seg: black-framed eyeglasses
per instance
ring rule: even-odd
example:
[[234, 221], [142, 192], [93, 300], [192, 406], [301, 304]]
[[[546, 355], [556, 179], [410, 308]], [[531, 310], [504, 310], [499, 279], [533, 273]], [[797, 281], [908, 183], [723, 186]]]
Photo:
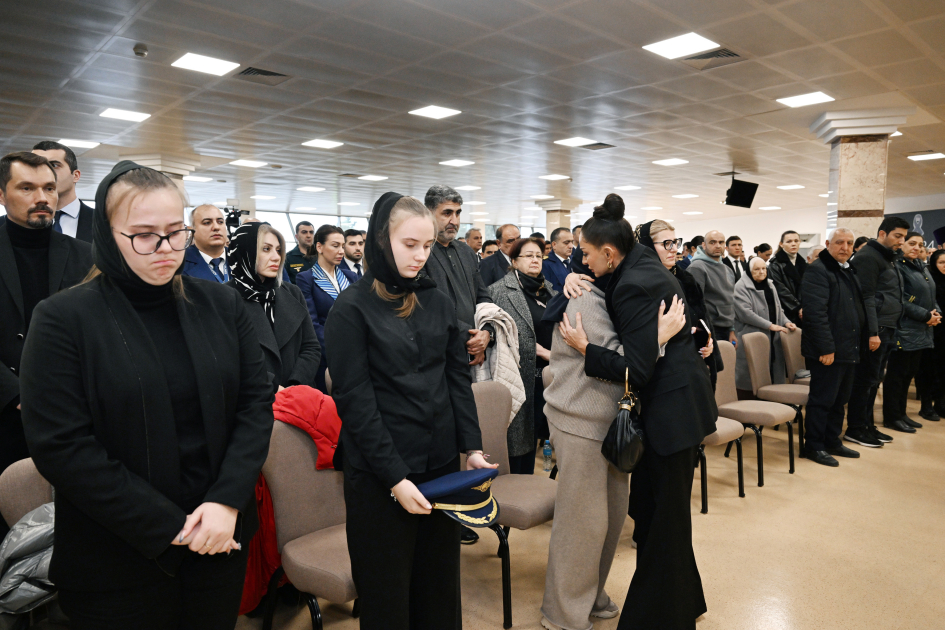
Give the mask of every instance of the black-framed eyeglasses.
[[187, 228], [173, 231], [163, 236], [159, 234], [150, 232], [134, 234], [131, 235], [118, 232], [123, 236], [130, 238], [133, 250], [140, 255], [148, 255], [156, 253], [160, 249], [165, 239], [174, 251], [182, 251], [187, 249], [193, 242], [194, 230]]
[[676, 239], [670, 239], [660, 242], [665, 251], [677, 251], [678, 245], [682, 242], [683, 238], [678, 238]]

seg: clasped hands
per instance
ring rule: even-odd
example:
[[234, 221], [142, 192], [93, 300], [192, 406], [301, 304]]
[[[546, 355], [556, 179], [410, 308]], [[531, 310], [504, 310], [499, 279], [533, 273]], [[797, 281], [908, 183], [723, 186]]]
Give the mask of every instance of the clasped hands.
[[471, 338], [466, 343], [467, 353], [473, 356], [473, 360], [469, 364], [474, 366], [479, 365], [484, 362], [485, 356], [485, 351], [489, 344], [491, 339], [490, 333], [485, 330], [471, 329], [467, 331]]
[[241, 544], [235, 541], [234, 535], [238, 511], [234, 508], [217, 503], [207, 503], [200, 505], [192, 514], [188, 515], [182, 530], [174, 539], [171, 544], [177, 546], [187, 546], [191, 551], [204, 555], [211, 555], [241, 550]]

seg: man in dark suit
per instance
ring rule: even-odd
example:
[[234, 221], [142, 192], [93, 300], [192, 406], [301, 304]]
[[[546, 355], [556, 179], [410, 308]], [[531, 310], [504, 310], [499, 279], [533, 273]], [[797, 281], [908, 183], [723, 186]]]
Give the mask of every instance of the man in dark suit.
[[76, 185], [80, 180], [81, 175], [75, 154], [69, 147], [57, 142], [47, 140], [35, 144], [32, 152], [46, 158], [56, 172], [59, 200], [53, 230], [89, 243], [92, 243], [92, 218], [94, 210], [77, 198]]
[[360, 279], [363, 275], [365, 269], [363, 256], [364, 248], [364, 235], [360, 230], [350, 229], [344, 232], [345, 241], [343, 247], [345, 255], [341, 262], [338, 266], [342, 269], [350, 271], [355, 274]]
[[505, 224], [496, 228], [496, 238], [500, 250], [480, 263], [480, 272], [483, 282], [487, 287], [503, 278], [511, 265], [510, 253], [513, 245], [521, 236], [519, 228], [511, 224]]
[[7, 209], [7, 219], [0, 227], [0, 321], [4, 322], [0, 328], [0, 472], [14, 462], [29, 456], [24, 436], [19, 407], [20, 399], [19, 373], [21, 356], [33, 311], [39, 302], [59, 291], [80, 283], [92, 267], [91, 245], [53, 230], [58, 199], [57, 173], [46, 158], [30, 152], [11, 153], [0, 160], [0, 201]]
[[227, 237], [224, 215], [219, 209], [209, 203], [195, 207], [191, 215], [191, 226], [194, 231], [194, 243], [186, 250], [182, 275], [222, 283], [229, 281], [229, 271], [225, 252]]
[[748, 264], [744, 261], [743, 250], [743, 244], [741, 238], [733, 235], [726, 238], [726, 254], [722, 258], [722, 263], [731, 269], [735, 276], [735, 283], [745, 274], [751, 275]]
[[551, 232], [551, 246], [552, 250], [544, 261], [542, 271], [545, 279], [549, 281], [557, 292], [561, 292], [566, 278], [570, 270], [570, 258], [573, 251], [573, 239], [569, 228], [559, 227]]

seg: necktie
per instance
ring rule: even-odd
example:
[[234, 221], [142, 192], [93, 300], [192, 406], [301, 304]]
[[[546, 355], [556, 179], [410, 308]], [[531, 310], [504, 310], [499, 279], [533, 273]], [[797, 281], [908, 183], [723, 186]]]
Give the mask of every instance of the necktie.
[[361, 263], [355, 263], [355, 266], [358, 278], [361, 278], [362, 276]]
[[211, 260], [211, 266], [215, 276], [217, 277], [218, 282], [223, 283], [227, 281], [225, 269], [221, 271], [220, 265], [224, 259], [221, 257], [219, 258], [215, 258]]
[[60, 224], [60, 221], [62, 213], [61, 211], [56, 211], [55, 218], [53, 226], [53, 230], [57, 232], [62, 233], [62, 228]]

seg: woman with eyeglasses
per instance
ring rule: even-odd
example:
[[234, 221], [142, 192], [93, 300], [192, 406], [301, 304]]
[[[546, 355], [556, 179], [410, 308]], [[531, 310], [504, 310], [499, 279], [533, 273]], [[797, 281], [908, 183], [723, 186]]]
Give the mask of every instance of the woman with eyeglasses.
[[509, 426], [507, 435], [510, 469], [513, 474], [533, 474], [538, 440], [549, 439], [548, 422], [544, 414], [543, 384], [540, 371], [549, 363], [554, 323], [541, 321], [548, 303], [557, 293], [542, 274], [544, 242], [537, 238], [524, 238], [515, 242], [510, 252], [511, 266], [504, 278], [489, 287], [490, 294], [495, 304], [510, 314], [517, 326], [519, 339], [520, 373], [526, 392], [526, 400]]
[[94, 218], [93, 268], [84, 284], [52, 296], [37, 306], [24, 350], [20, 382], [25, 434], [37, 469], [55, 488], [56, 528], [50, 575], [72, 630], [164, 630], [171, 627], [232, 630], [236, 621], [246, 569], [248, 544], [258, 526], [254, 487], [267, 453], [273, 418], [273, 397], [256, 331], [239, 294], [228, 286], [180, 276], [186, 248], [191, 244], [193, 232], [184, 226], [184, 195], [167, 176], [124, 160], [98, 186]]

